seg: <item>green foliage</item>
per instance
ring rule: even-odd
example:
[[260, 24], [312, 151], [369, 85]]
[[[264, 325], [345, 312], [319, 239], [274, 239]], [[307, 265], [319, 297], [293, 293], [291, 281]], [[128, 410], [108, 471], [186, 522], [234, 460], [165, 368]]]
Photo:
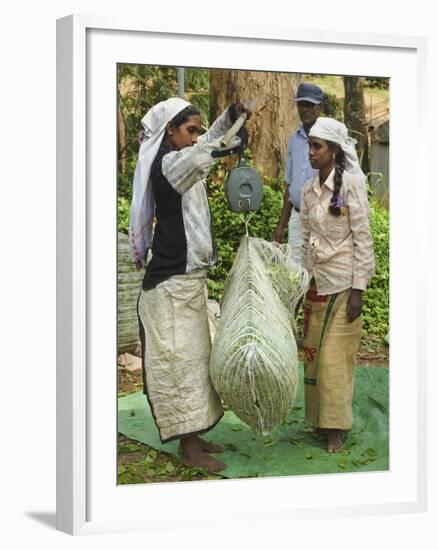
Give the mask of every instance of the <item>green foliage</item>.
[[379, 204], [387, 209], [389, 208], [389, 183], [387, 178], [380, 172], [368, 172], [367, 176], [373, 196], [377, 200]]
[[383, 338], [387, 333], [389, 329], [389, 211], [379, 204], [378, 200], [372, 195], [369, 200], [370, 204], [371, 225], [371, 229], [374, 246], [376, 269], [375, 274], [371, 280], [367, 290], [364, 294], [363, 313], [363, 328], [366, 333]]
[[207, 128], [210, 114], [210, 92], [209, 69], [201, 69], [187, 68], [185, 71], [184, 81], [185, 81], [185, 98], [200, 111], [202, 122]]
[[129, 226], [130, 201], [128, 198], [118, 195], [118, 217], [117, 221], [118, 231], [125, 234], [128, 234]]
[[[118, 94], [119, 110], [124, 126], [126, 137], [125, 144], [118, 154], [119, 161], [124, 159], [129, 165], [137, 155], [139, 146], [138, 137], [139, 133], [142, 129], [141, 119], [153, 105], [177, 94], [176, 67], [164, 67], [130, 64], [118, 64]], [[125, 186], [119, 192], [125, 192]]]
[[389, 78], [374, 77], [366, 77], [364, 83], [365, 87], [369, 88], [378, 89], [388, 90], [389, 88]]
[[[177, 67], [171, 67], [127, 64], [118, 64], [118, 95], [120, 119], [119, 124], [123, 123], [125, 135], [125, 143], [120, 146], [118, 154], [119, 164], [118, 194], [131, 200], [132, 186], [132, 179], [139, 148], [139, 134], [142, 129], [141, 120], [148, 110], [157, 103], [177, 95]], [[185, 97], [200, 111], [203, 124], [208, 128], [209, 112], [209, 69], [186, 68], [184, 73]]]
[[324, 93], [324, 111], [323, 115], [325, 116], [334, 118], [341, 121], [343, 120], [343, 101], [333, 94]]

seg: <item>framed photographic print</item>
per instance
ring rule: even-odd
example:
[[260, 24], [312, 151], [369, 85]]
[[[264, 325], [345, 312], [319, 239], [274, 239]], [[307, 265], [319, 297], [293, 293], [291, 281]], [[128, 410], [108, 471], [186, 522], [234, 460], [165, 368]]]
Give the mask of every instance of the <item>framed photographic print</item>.
[[[425, 182], [419, 138], [423, 130], [424, 40], [408, 37], [345, 35], [264, 29], [237, 28], [225, 36], [212, 29], [204, 33], [154, 28], [138, 23], [87, 16], [71, 16], [58, 21], [57, 99], [58, 118], [57, 207], [58, 223], [57, 492], [58, 528], [71, 534], [212, 525], [219, 518], [233, 522], [421, 511], [425, 508], [426, 483], [425, 446], [425, 354], [418, 341], [425, 328], [420, 306], [426, 285], [414, 266], [421, 265], [424, 252], [417, 239], [425, 230], [418, 206], [406, 190], [416, 181], [418, 197]], [[129, 212], [134, 172], [143, 137], [139, 134], [142, 116], [155, 104], [179, 95], [196, 107], [201, 122], [197, 131], [202, 136], [216, 117], [233, 102], [254, 100], [248, 126], [250, 145], [240, 156], [261, 175], [265, 200], [246, 225], [250, 234], [269, 242], [276, 229], [283, 201], [288, 138], [300, 124], [294, 100], [300, 101], [299, 85], [311, 85], [302, 99], [315, 106], [323, 102], [311, 94], [324, 91], [324, 116], [344, 121], [355, 139], [363, 170], [367, 175], [377, 275], [363, 310], [362, 338], [353, 409], [357, 420], [340, 453], [329, 453], [305, 422], [302, 385], [279, 429], [260, 434], [226, 405], [223, 418], [210, 432], [224, 448], [225, 469], [217, 472], [180, 464], [176, 442], [156, 430], [154, 408], [142, 393], [146, 369], [141, 365], [136, 308], [144, 272], [136, 270], [129, 254]], [[217, 269], [207, 276], [211, 324], [223, 298], [224, 282], [246, 226], [241, 214], [229, 213], [222, 185], [238, 161], [220, 159], [206, 176], [219, 258]], [[414, 303], [407, 323], [403, 297], [408, 284]], [[299, 350], [300, 363], [311, 361], [312, 349]], [[363, 103], [360, 117], [354, 100], [356, 91]], [[311, 384], [299, 366], [300, 384]], [[416, 445], [406, 445], [406, 431]]]

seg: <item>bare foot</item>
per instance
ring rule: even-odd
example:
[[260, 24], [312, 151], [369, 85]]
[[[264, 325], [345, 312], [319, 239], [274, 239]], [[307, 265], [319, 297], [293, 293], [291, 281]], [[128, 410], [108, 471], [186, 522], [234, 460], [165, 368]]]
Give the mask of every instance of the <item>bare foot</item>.
[[327, 451], [330, 453], [336, 453], [340, 451], [343, 447], [343, 445], [341, 437], [341, 433], [339, 430], [333, 429], [327, 429], [328, 442]]
[[218, 453], [223, 452], [225, 451], [225, 447], [219, 444], [214, 443], [204, 439], [197, 436], [198, 442], [200, 447], [202, 451], [210, 453]]
[[[199, 446], [202, 451], [210, 453], [218, 453], [223, 452], [225, 451], [225, 447], [219, 444], [214, 443], [204, 439], [198, 436], [194, 436], [196, 439]], [[179, 451], [181, 454], [182, 450], [182, 446], [181, 441], [179, 447]]]
[[187, 466], [204, 468], [210, 472], [217, 472], [223, 470], [226, 466], [224, 463], [212, 457], [202, 450], [198, 436], [188, 436], [181, 439], [181, 462]]

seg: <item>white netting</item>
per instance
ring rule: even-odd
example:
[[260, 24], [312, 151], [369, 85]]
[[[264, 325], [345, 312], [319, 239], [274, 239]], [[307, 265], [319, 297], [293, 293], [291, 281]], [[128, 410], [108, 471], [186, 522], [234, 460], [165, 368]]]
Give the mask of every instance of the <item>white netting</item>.
[[220, 319], [211, 354], [210, 373], [214, 386], [226, 405], [242, 420], [254, 429], [264, 434], [268, 433], [285, 419], [291, 409], [296, 393], [298, 381], [298, 360], [296, 344], [292, 326], [294, 307], [308, 286], [308, 273], [290, 258], [288, 245], [281, 245], [256, 238], [245, 236], [241, 242], [234, 262], [226, 281]]

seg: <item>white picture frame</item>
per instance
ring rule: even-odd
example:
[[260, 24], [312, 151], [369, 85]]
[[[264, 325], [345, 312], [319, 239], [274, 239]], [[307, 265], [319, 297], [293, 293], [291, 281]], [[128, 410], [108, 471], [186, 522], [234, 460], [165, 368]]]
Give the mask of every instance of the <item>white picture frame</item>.
[[[403, 135], [420, 136], [425, 130], [425, 40], [419, 37], [304, 31], [289, 29], [235, 27], [225, 35], [217, 29], [160, 28], [137, 21], [89, 16], [70, 16], [57, 21], [57, 442], [57, 529], [73, 534], [209, 526], [216, 524], [218, 515], [225, 522], [266, 521], [417, 512], [426, 511], [426, 363], [425, 326], [420, 313], [420, 298], [426, 295], [425, 275], [417, 272], [415, 265], [425, 265], [424, 239], [417, 239], [426, 232], [418, 197], [426, 181], [424, 155], [418, 139], [403, 140]], [[391, 188], [391, 458], [390, 472], [269, 479], [216, 481], [117, 487], [116, 482], [116, 290], [116, 144], [115, 87], [117, 62], [181, 66], [221, 66], [239, 69], [286, 70], [293, 72], [387, 76], [391, 78], [391, 181], [398, 183]], [[405, 305], [401, 298], [405, 279], [417, 281], [410, 306], [415, 313], [408, 328], [417, 338], [411, 338], [401, 320]], [[417, 444], [403, 449], [401, 426], [410, 430]], [[407, 196], [409, 180], [418, 182], [416, 197]], [[409, 397], [415, 404], [408, 418], [404, 404]], [[396, 161], [408, 155], [411, 162], [401, 168]], [[202, 504], [207, 499], [214, 503], [211, 515]], [[410, 232], [401, 213], [410, 211]], [[236, 48], [245, 52], [245, 56], [235, 56]], [[403, 341], [403, 350], [393, 345]]]

